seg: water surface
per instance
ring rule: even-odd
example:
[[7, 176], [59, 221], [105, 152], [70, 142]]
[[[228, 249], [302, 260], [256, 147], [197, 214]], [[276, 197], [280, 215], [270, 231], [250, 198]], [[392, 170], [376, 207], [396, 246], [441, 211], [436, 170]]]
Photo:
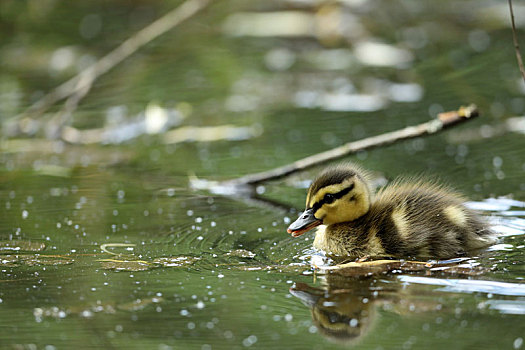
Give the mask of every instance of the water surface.
[[[525, 140], [523, 136], [524, 88], [516, 65], [505, 3], [468, 1], [397, 1], [317, 3], [305, 1], [243, 3], [227, 1], [214, 4], [175, 30], [158, 39], [100, 79], [78, 109], [71, 125], [80, 129], [115, 126], [126, 133], [112, 136], [110, 144], [82, 146], [44, 139], [42, 134], [2, 142], [0, 173], [0, 346], [9, 349], [119, 348], [198, 349], [285, 348], [430, 349], [519, 349], [524, 347], [525, 278]], [[500, 236], [496, 246], [474, 253], [455, 270], [395, 271], [364, 277], [317, 274], [310, 264], [313, 234], [294, 239], [284, 232], [303, 205], [306, 187], [319, 168], [257, 189], [265, 203], [191, 189], [189, 178], [222, 180], [272, 168], [344, 143], [426, 121], [437, 113], [475, 102], [482, 112], [481, 118], [440, 134], [361, 153], [345, 160], [358, 161], [385, 182], [404, 174], [437, 177], [471, 197], [470, 207], [480, 210]], [[178, 3], [111, 4], [95, 1], [84, 5], [47, 2], [7, 2], [0, 4], [0, 94], [2, 122], [22, 111], [33, 101]], [[217, 140], [168, 142], [164, 133], [145, 135], [140, 126], [144, 116], [158, 115], [167, 112], [178, 127], [228, 126], [248, 128], [231, 137], [219, 132]], [[523, 8], [515, 3], [519, 26]]]

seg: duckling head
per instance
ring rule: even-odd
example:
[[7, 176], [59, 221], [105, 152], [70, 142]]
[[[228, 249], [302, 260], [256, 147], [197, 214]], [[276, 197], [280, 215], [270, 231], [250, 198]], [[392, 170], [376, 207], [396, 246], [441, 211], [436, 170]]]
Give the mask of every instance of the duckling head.
[[371, 200], [371, 194], [366, 179], [366, 175], [357, 167], [350, 165], [342, 165], [330, 168], [321, 173], [312, 183], [309, 188], [306, 201], [306, 210], [300, 215], [298, 219], [289, 226], [287, 230], [293, 237], [297, 237], [317, 226], [322, 225], [329, 225], [344, 222], [354, 221], [368, 212], [370, 208]]

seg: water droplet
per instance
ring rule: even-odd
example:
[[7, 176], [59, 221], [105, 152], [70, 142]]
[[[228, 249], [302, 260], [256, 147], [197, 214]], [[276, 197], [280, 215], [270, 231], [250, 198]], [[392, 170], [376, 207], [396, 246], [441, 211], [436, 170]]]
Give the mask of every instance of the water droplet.
[[248, 347], [256, 343], [257, 341], [257, 337], [254, 335], [250, 335], [250, 336], [244, 339], [243, 342], [242, 342], [245, 347]]
[[89, 310], [86, 310], [82, 311], [82, 312], [80, 316], [82, 317], [89, 318], [93, 316], [93, 313]]

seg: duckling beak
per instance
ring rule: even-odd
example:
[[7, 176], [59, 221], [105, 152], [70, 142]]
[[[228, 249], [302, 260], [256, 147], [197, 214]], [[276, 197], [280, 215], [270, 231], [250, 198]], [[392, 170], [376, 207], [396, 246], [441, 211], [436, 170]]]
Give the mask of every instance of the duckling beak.
[[297, 237], [317, 226], [322, 225], [322, 220], [315, 218], [313, 213], [313, 209], [306, 209], [303, 213], [299, 215], [298, 219], [295, 221], [288, 227], [287, 232], [291, 234], [293, 237]]

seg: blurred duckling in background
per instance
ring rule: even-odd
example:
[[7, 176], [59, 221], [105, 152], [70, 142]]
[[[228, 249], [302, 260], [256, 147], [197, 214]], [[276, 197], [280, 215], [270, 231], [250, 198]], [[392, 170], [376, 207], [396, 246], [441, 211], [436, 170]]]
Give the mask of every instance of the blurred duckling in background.
[[418, 180], [414, 181], [399, 179], [382, 189], [375, 196], [370, 189], [366, 172], [354, 165], [347, 164], [328, 168], [315, 179], [309, 188], [306, 201], [306, 210], [288, 228], [287, 232], [297, 237], [317, 226], [322, 225], [317, 230], [313, 246], [335, 256], [363, 258], [370, 256], [407, 256], [433, 258], [447, 258], [463, 255], [469, 251], [487, 246], [495, 242], [491, 231], [480, 217], [463, 205], [465, 199], [460, 195], [442, 186]]

